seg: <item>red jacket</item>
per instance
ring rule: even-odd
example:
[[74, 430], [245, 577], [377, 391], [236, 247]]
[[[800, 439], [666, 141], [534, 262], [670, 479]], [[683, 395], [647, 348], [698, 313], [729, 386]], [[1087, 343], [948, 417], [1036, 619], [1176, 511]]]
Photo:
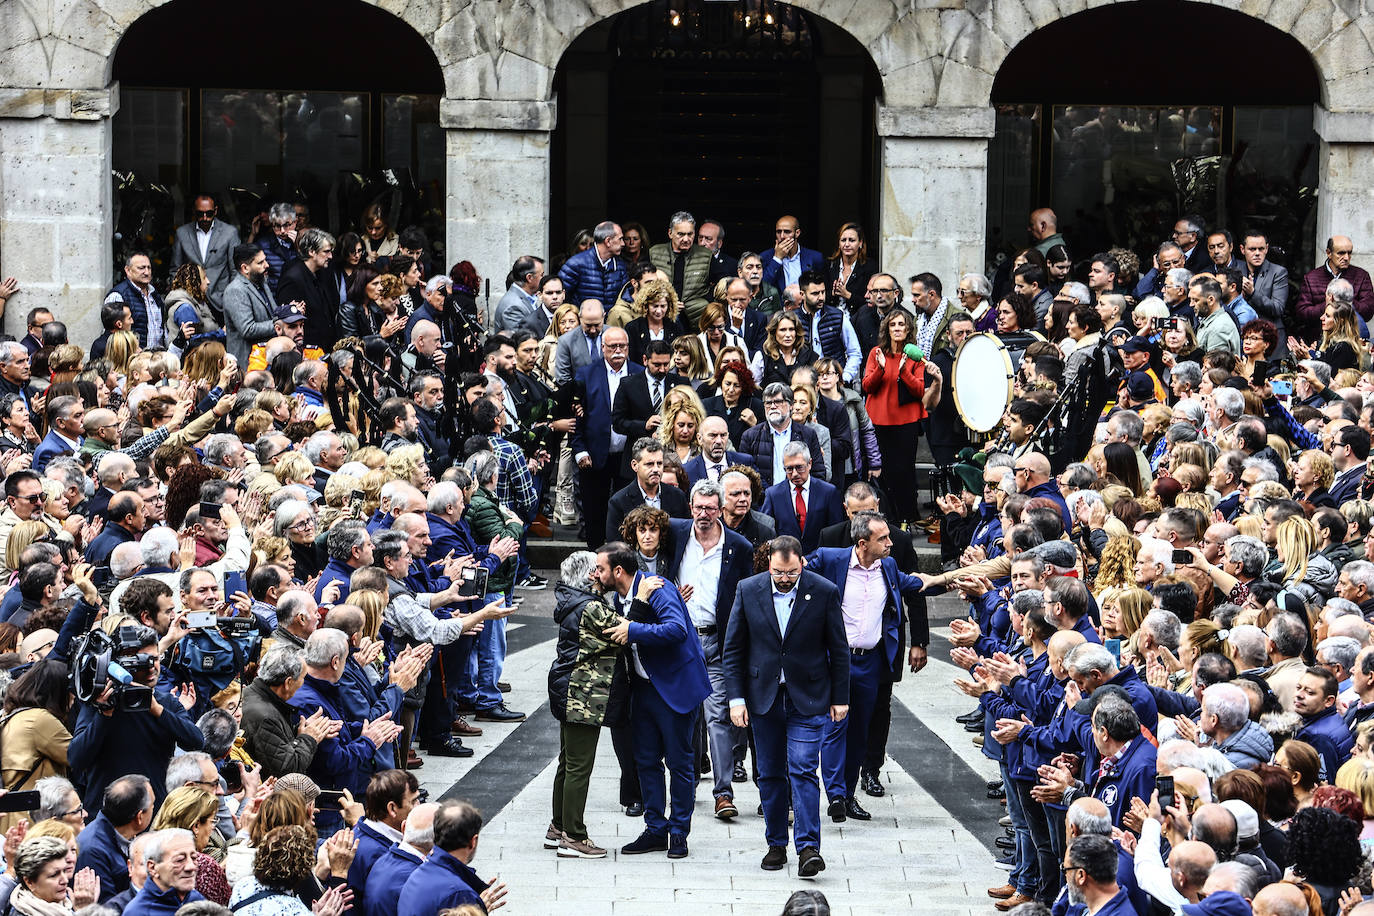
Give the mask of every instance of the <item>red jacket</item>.
[[[925, 418], [927, 413], [921, 400], [924, 392], [924, 372], [920, 371], [922, 363], [905, 357], [885, 354], [885, 363], [881, 366], [875, 356], [879, 348], [875, 347], [868, 355], [862, 380], [862, 388], [867, 397], [865, 404], [871, 420], [876, 425], [891, 426], [917, 422]], [[899, 403], [898, 385], [904, 385], [914, 399], [911, 403]]]

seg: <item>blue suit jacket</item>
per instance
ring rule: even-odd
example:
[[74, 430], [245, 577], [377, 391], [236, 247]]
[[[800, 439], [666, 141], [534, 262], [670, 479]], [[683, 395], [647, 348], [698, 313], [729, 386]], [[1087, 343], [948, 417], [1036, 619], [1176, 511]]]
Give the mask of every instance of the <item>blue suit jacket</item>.
[[[371, 740], [361, 736], [362, 722], [348, 717], [339, 686], [308, 675], [288, 704], [306, 717], [322, 707], [325, 717], [344, 721], [338, 736], [320, 742], [306, 773], [319, 785], [350, 789], [355, 798], [365, 795], [367, 784], [375, 769], [376, 747]], [[329, 824], [338, 824], [338, 820], [330, 817]]]
[[789, 697], [800, 713], [811, 716], [825, 714], [830, 706], [849, 704], [849, 653], [838, 592], [834, 585], [815, 573], [804, 569], [795, 587], [796, 595], [785, 634], [780, 628], [772, 599], [773, 585], [768, 572], [752, 576], [738, 584], [722, 656], [728, 698], [742, 698], [753, 715], [766, 714], [776, 703], [780, 678], [785, 677]]
[[[724, 525], [724, 543], [715, 608], [716, 625], [722, 638], [728, 627], [728, 622], [738, 583], [753, 574], [753, 548], [748, 539]], [[669, 523], [673, 538], [672, 551], [667, 569], [667, 578], [681, 586], [680, 570], [693, 523], [688, 520], [670, 519]]]
[[116, 831], [104, 814], [100, 813], [81, 831], [77, 838], [79, 851], [76, 869], [91, 868], [100, 880], [100, 903], [104, 902], [128, 889], [131, 883], [128, 873], [128, 861], [121, 849]]
[[33, 456], [31, 468], [40, 474], [51, 460], [62, 455], [71, 455], [74, 451], [58, 435], [55, 431], [50, 431], [35, 449]]
[[367, 900], [369, 887], [375, 893], [380, 890], [370, 883], [370, 877], [375, 865], [395, 844], [364, 821], [360, 819], [354, 827], [353, 832], [357, 842], [357, 848], [347, 876], [347, 883], [358, 897]]
[[[921, 579], [898, 570], [895, 559], [889, 556], [880, 561], [887, 594], [883, 626], [884, 657], [890, 667], [902, 663], [897, 655], [901, 639], [904, 610], [903, 598], [919, 596], [922, 586]], [[828, 581], [835, 584], [842, 604], [847, 581], [847, 569], [855, 548], [820, 548], [806, 557], [806, 567]]]
[[1084, 773], [1093, 781], [1091, 794], [1100, 800], [1108, 807], [1113, 825], [1122, 826], [1121, 814], [1130, 809], [1130, 800], [1134, 797], [1148, 798], [1155, 786], [1157, 752], [1155, 747], [1144, 735], [1134, 738], [1111, 775], [1099, 777], [1092, 773]]
[[[698, 455], [684, 464], [684, 469], [687, 474], [689, 483], [688, 490], [702, 479], [707, 479], [707, 464], [703, 455]], [[727, 468], [735, 464], [753, 466], [753, 458], [746, 453], [727, 450], [724, 459], [724, 464]]]
[[[607, 376], [607, 369], [604, 358], [579, 369], [575, 374], [576, 386], [583, 396], [584, 415], [570, 441], [570, 447], [574, 456], [583, 451], [589, 453], [594, 468], [605, 468], [610, 449], [612, 401]], [[640, 364], [626, 362], [628, 375], [636, 375], [645, 372]], [[627, 439], [626, 449], [632, 445]], [[618, 466], [612, 472], [620, 470]]]
[[766, 489], [761, 511], [775, 520], [777, 535], [790, 535], [799, 539], [804, 552], [814, 551], [819, 545], [821, 533], [824, 528], [847, 519], [837, 487], [819, 479], [813, 474], [810, 480], [805, 532], [801, 530], [796, 514], [794, 492], [790, 483], [785, 480]]
[[396, 908], [397, 916], [431, 916], [443, 910], [465, 904], [475, 904], [481, 907], [480, 892], [487, 886], [471, 868], [441, 849], [436, 848], [425, 861], [409, 875], [399, 895]]
[[[362, 916], [397, 916], [398, 899], [405, 882], [424, 860], [398, 846], [391, 846], [375, 862], [367, 879], [367, 886], [370, 891], [362, 899]], [[350, 875], [349, 884], [353, 883]]]
[[[780, 291], [784, 288], [782, 264], [773, 257], [775, 249], [771, 248], [761, 254], [763, 269], [763, 282], [772, 285]], [[800, 270], [802, 274], [811, 269], [828, 274], [828, 267], [824, 256], [818, 251], [807, 248], [801, 247], [799, 251], [800, 257]]]
[[1337, 711], [1335, 705], [1311, 718], [1304, 717], [1304, 725], [1297, 734], [1297, 738], [1312, 745], [1321, 756], [1325, 771], [1324, 778], [1329, 781], [1334, 779], [1334, 773], [1349, 756], [1350, 750], [1354, 743], [1354, 735]]
[[[647, 604], [655, 616], [655, 622], [637, 622], [632, 619], [644, 610], [645, 602], [634, 599], [630, 614], [629, 641], [637, 645], [639, 658], [651, 682], [666, 704], [677, 713], [684, 714], [696, 709], [712, 692], [700, 643], [691, 624], [686, 608], [675, 586], [666, 582], [663, 587], [651, 593]], [[628, 594], [635, 595], [643, 574], [636, 574]]]

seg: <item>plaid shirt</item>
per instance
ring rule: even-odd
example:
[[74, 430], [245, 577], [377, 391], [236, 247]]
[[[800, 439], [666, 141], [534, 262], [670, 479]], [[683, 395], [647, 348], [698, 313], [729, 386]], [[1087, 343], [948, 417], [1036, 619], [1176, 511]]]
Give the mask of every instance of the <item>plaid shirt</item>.
[[491, 434], [488, 438], [500, 465], [496, 493], [499, 502], [513, 511], [523, 519], [529, 520], [538, 498], [524, 452], [507, 439]]

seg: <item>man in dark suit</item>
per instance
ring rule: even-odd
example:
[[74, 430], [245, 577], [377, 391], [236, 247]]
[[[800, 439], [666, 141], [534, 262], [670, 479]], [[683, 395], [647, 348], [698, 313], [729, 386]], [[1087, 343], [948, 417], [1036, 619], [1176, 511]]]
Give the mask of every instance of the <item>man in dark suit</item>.
[[709, 479], [718, 483], [727, 468], [733, 465], [753, 465], [749, 455], [729, 449], [729, 431], [727, 422], [722, 417], [708, 416], [702, 423], [698, 432], [699, 454], [684, 465], [690, 488], [702, 479]]
[[575, 376], [576, 396], [580, 398], [584, 413], [571, 438], [570, 447], [577, 464], [583, 504], [586, 540], [590, 549], [603, 540], [609, 496], [619, 489], [618, 476], [627, 439], [611, 427], [612, 406], [618, 388], [625, 380], [644, 371], [642, 366], [628, 362], [628, 338], [623, 329], [611, 327], [602, 334], [602, 353], [600, 358], [578, 370]]
[[646, 505], [661, 509], [674, 519], [688, 519], [690, 515], [687, 499], [677, 487], [660, 485], [663, 466], [663, 445], [656, 439], [644, 435], [634, 442], [632, 447], [626, 450], [631, 456], [630, 464], [631, 482], [613, 495], [606, 509], [605, 532], [607, 541], [619, 540], [621, 524], [628, 513], [637, 507]]
[[334, 236], [322, 230], [313, 228], [302, 232], [296, 244], [301, 257], [283, 267], [275, 295], [279, 303], [302, 302], [305, 307], [306, 322], [304, 342], [308, 345], [321, 347], [327, 352], [332, 348], [337, 336], [335, 318], [340, 306], [337, 290], [331, 286], [332, 280], [328, 269], [335, 246]]
[[[686, 379], [671, 371], [672, 357], [671, 340], [650, 341], [645, 350], [644, 372], [627, 380], [618, 391], [612, 408], [611, 427], [632, 443], [644, 437], [654, 435], [661, 423], [660, 408], [663, 400], [674, 386], [688, 383]], [[632, 474], [630, 467], [630, 453], [626, 450], [619, 473], [622, 479], [628, 479]]]
[[762, 512], [775, 520], [778, 534], [796, 537], [808, 552], [817, 548], [822, 529], [844, 518], [838, 489], [811, 474], [812, 464], [805, 445], [798, 443], [789, 443], [783, 450], [786, 479], [765, 491]]
[[[620, 623], [605, 632], [616, 643], [628, 645], [632, 685], [631, 724], [644, 807], [645, 829], [638, 838], [622, 848], [622, 854], [631, 855], [666, 850], [669, 858], [686, 858], [696, 782], [693, 737], [700, 704], [713, 692], [699, 640], [695, 637], [686, 607], [675, 586], [659, 578], [638, 574], [635, 551], [624, 542], [614, 541], [599, 548], [596, 559], [596, 578], [621, 615]], [[670, 792], [665, 792], [664, 765], [669, 773]], [[671, 814], [665, 817], [671, 796]]]
[[696, 243], [711, 252], [711, 261], [710, 282], [713, 286], [722, 278], [738, 276], [738, 261], [723, 251], [725, 231], [721, 223], [713, 219], [705, 219], [698, 225]]
[[763, 282], [781, 290], [789, 285], [798, 283], [802, 273], [809, 271], [827, 272], [824, 256], [818, 251], [800, 246], [802, 232], [799, 222], [795, 216], [787, 215], [780, 218], [775, 225], [775, 247], [762, 252]]
[[1279, 343], [1273, 355], [1278, 356], [1287, 355], [1286, 333], [1284, 319], [1289, 291], [1288, 272], [1285, 268], [1268, 259], [1269, 247], [1267, 236], [1261, 231], [1253, 230], [1246, 233], [1242, 241], [1242, 253], [1245, 263], [1245, 272], [1241, 282], [1241, 293], [1252, 306], [1260, 317], [1273, 323], [1279, 332]]
[[764, 486], [769, 486], [784, 479], [782, 460], [782, 447], [788, 443], [800, 441], [807, 446], [815, 474], [824, 478], [827, 464], [817, 436], [809, 427], [792, 422], [792, 406], [794, 395], [790, 387], [775, 381], [766, 387], [763, 394], [766, 423], [759, 423], [747, 430], [741, 439], [740, 451], [750, 456]]
[[733, 333], [743, 338], [751, 353], [757, 352], [763, 344], [767, 328], [767, 320], [761, 312], [750, 306], [753, 294], [747, 281], [737, 277], [728, 285], [726, 293], [727, 317], [727, 334]]
[[735, 736], [729, 719], [728, 700], [722, 662], [722, 644], [738, 583], [753, 573], [753, 548], [749, 541], [722, 524], [723, 492], [719, 484], [706, 479], [692, 487], [690, 500], [692, 521], [672, 520], [673, 548], [666, 576], [678, 585], [703, 652], [712, 691], [704, 706], [707, 746], [713, 774], [714, 813], [718, 818], [727, 820], [737, 816], [732, 783]]
[[217, 314], [222, 314], [224, 291], [235, 274], [235, 269], [231, 263], [234, 248], [241, 243], [237, 228], [217, 219], [217, 204], [209, 195], [201, 195], [194, 200], [194, 221], [182, 225], [176, 230], [172, 258], [173, 271], [186, 263], [198, 264], [204, 268], [206, 275], [206, 299]]
[[889, 671], [902, 663], [903, 600], [918, 596], [924, 584], [919, 578], [900, 571], [891, 556], [891, 535], [887, 521], [877, 512], [858, 512], [852, 520], [853, 548], [822, 548], [807, 556], [806, 566], [837, 586], [851, 655], [849, 692], [851, 713], [847, 720], [833, 724], [822, 743], [822, 775], [826, 783], [830, 817], [837, 822], [850, 817], [860, 820], [872, 819], [854, 798], [860, 767], [867, 750], [868, 731], [885, 667]]
[[[869, 728], [868, 748], [860, 769], [860, 785], [869, 796], [882, 797], [886, 792], [878, 775], [884, 762], [891, 718], [892, 685], [901, 679], [905, 666], [899, 662], [904, 657], [913, 674], [925, 668], [930, 637], [927, 607], [924, 595], [903, 595], [911, 646], [904, 652], [905, 632], [898, 631], [897, 664], [883, 667], [878, 691]], [[860, 481], [850, 485], [844, 493], [844, 507], [848, 518], [821, 531], [821, 548], [845, 548], [854, 546], [852, 520], [859, 512], [876, 512], [880, 509], [877, 493], [869, 483]], [[920, 568], [910, 534], [899, 528], [890, 528], [892, 558], [901, 572], [915, 575]]]
[[822, 739], [830, 725], [844, 720], [848, 712], [851, 658], [837, 589], [817, 574], [803, 570], [800, 543], [793, 537], [779, 537], [771, 543], [768, 572], [740, 582], [727, 627], [723, 662], [732, 721], [737, 727], [753, 727], [768, 850], [760, 866], [765, 870], [781, 870], [785, 865], [789, 797], [795, 816], [794, 841], [799, 857], [798, 875], [811, 878], [826, 867], [820, 853], [820, 793], [816, 776]]
[[52, 400], [47, 406], [50, 430], [35, 450], [31, 464], [33, 471], [41, 473], [52, 459], [62, 455], [76, 454], [84, 440], [83, 436], [85, 411], [80, 399], [70, 396], [61, 396]]
[[776, 525], [773, 519], [752, 508], [753, 482], [748, 475], [738, 470], [726, 471], [721, 479], [724, 501], [723, 521], [726, 527], [746, 538], [755, 548], [774, 537], [776, 532]]

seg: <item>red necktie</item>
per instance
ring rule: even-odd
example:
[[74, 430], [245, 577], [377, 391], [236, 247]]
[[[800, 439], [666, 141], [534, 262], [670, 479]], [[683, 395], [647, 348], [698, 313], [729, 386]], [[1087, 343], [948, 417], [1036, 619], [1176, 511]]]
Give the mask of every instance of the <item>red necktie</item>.
[[797, 518], [799, 530], [804, 532], [806, 520], [806, 505], [803, 496], [803, 489], [801, 485], [797, 485], [795, 495], [795, 510]]

